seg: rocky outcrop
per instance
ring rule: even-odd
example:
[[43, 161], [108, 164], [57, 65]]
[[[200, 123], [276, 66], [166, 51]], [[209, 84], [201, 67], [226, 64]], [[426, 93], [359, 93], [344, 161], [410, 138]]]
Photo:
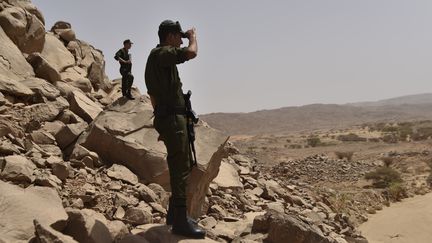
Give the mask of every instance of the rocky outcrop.
[[[167, 190], [169, 187], [169, 178], [167, 164], [165, 160], [166, 156], [166, 151], [162, 142], [158, 141], [158, 135], [152, 125], [153, 110], [149, 102], [148, 97], [143, 97], [132, 101], [127, 101], [123, 99], [119, 99], [98, 116], [91, 126], [89, 130], [79, 138], [78, 143], [90, 150], [98, 153], [101, 158], [108, 163], [116, 163], [123, 164], [136, 174], [143, 182], [148, 183], [154, 182], [163, 185]], [[220, 144], [223, 144], [225, 137], [219, 132], [202, 123], [196, 127], [197, 137], [196, 146], [199, 165], [192, 173], [191, 180], [188, 187], [193, 191], [191, 201], [202, 203], [209, 183], [218, 174], [215, 172], [208, 172], [218, 168], [223, 157], [222, 152], [215, 154]], [[199, 216], [201, 213], [199, 207], [193, 207], [194, 215]]]
[[47, 33], [45, 38], [46, 38], [44, 46], [41, 55], [50, 65], [54, 67], [56, 71], [61, 72], [67, 68], [75, 65], [75, 60], [73, 56], [66, 48], [62, 42], [51, 33]]
[[26, 8], [12, 6], [0, 12], [0, 25], [5, 32], [6, 32], [8, 36], [23, 53], [30, 54], [34, 52], [41, 52], [43, 48], [45, 41], [45, 30], [44, 25], [38, 17], [27, 10]]
[[11, 41], [2, 28], [0, 28], [0, 43], [2, 43], [0, 46], [0, 80], [11, 80], [18, 81], [28, 77], [35, 76], [32, 68], [27, 62], [23, 55], [16, 45]]

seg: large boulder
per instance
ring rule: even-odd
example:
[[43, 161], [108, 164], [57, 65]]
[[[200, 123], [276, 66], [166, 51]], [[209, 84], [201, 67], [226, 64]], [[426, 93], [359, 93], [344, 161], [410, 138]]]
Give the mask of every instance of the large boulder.
[[4, 157], [4, 164], [0, 170], [0, 178], [7, 180], [12, 181], [19, 183], [27, 183], [27, 184], [31, 182], [33, 178], [33, 172], [36, 167], [32, 162], [25, 157], [20, 155], [12, 155], [10, 156]]
[[29, 79], [22, 80], [20, 83], [24, 84], [26, 86], [34, 92], [42, 96], [47, 98], [47, 99], [52, 101], [56, 99], [56, 98], [60, 96], [60, 92], [55, 86], [48, 82], [43, 79], [35, 78], [27, 78]]
[[276, 242], [299, 243], [332, 243], [333, 241], [328, 238], [324, 236], [320, 229], [316, 226], [310, 225], [302, 221], [298, 216], [294, 215], [290, 215], [279, 213], [275, 211], [269, 210], [265, 215], [259, 216], [254, 218], [252, 229], [252, 233], [268, 233], [268, 235], [264, 242]]
[[[121, 98], [108, 107], [95, 119], [90, 128], [79, 138], [77, 142], [91, 151], [98, 153], [102, 160], [111, 163], [123, 164], [133, 172], [145, 183], [155, 182], [167, 189], [169, 188], [169, 178], [168, 169], [166, 161], [166, 150], [163, 142], [158, 141], [158, 135], [152, 125], [153, 110], [148, 97], [143, 96], [133, 100], [126, 100]], [[189, 202], [194, 204], [193, 209], [195, 217], [201, 214], [201, 205], [207, 192], [208, 185], [216, 176], [221, 161], [224, 156], [223, 149], [225, 145], [221, 147], [219, 152], [219, 145], [223, 144], [226, 138], [222, 133], [209, 127], [205, 123], [201, 123], [196, 128], [197, 137], [196, 146], [198, 162], [198, 166], [193, 170], [190, 178], [191, 182], [188, 187], [191, 190]]]
[[116, 239], [121, 237], [128, 232], [127, 226], [119, 221], [108, 221], [103, 214], [94, 211], [89, 209], [84, 209], [80, 210], [76, 209], [68, 209], [69, 220], [68, 221], [67, 226], [64, 231], [64, 233], [73, 237], [77, 241], [81, 243], [101, 243], [112, 242]]
[[46, 38], [44, 47], [40, 55], [49, 63], [59, 72], [61, 72], [67, 68], [75, 65], [75, 59], [73, 55], [69, 51], [60, 40], [55, 37], [52, 33], [46, 33]]
[[72, 111], [86, 121], [86, 122], [90, 123], [98, 116], [101, 111], [102, 113], [102, 108], [96, 103], [89, 98], [83, 93], [78, 91], [72, 91], [72, 92], [69, 97], [70, 109]]
[[4, 76], [0, 74], [0, 91], [3, 93], [11, 95], [17, 97], [28, 97], [34, 95], [34, 92], [28, 87], [22, 83], [9, 78]]
[[33, 68], [35, 73], [37, 77], [47, 80], [52, 83], [56, 83], [55, 82], [60, 80], [61, 78], [60, 74], [56, 68], [51, 64], [43, 57], [42, 57], [40, 53], [31, 53], [27, 58], [28, 63], [30, 63]]
[[60, 243], [58, 242], [65, 243], [79, 243], [76, 241], [71, 237], [63, 234], [51, 228], [50, 226], [44, 225], [39, 222], [35, 219], [34, 222], [37, 242], [42, 243]]
[[0, 181], [0, 238], [6, 242], [28, 242], [34, 235], [35, 228], [34, 230], [33, 220], [35, 219], [42, 224], [50, 226], [57, 230], [61, 230], [65, 227], [66, 221], [68, 217], [62, 205], [62, 201], [55, 190], [47, 187], [34, 187], [32, 186], [25, 189]]
[[24, 9], [20, 7], [10, 7], [0, 12], [0, 25], [7, 34], [12, 41], [17, 45], [20, 50], [24, 53], [30, 54], [34, 52], [41, 52], [44, 45], [45, 39], [45, 30], [43, 22], [36, 16], [30, 13]]
[[3, 79], [8, 78], [17, 81], [21, 80], [28, 77], [34, 76], [34, 72], [32, 67], [26, 60], [21, 52], [18, 48], [10, 39], [1, 27], [0, 30], [0, 54], [1, 52], [0, 61], [0, 78]]
[[36, 6], [32, 4], [30, 0], [6, 0], [10, 5], [23, 8], [24, 9], [34, 15], [44, 24], [45, 24], [45, 20], [43, 15]]
[[243, 189], [243, 185], [240, 180], [240, 177], [235, 167], [231, 164], [225, 161], [223, 161], [220, 166], [218, 175], [217, 176], [214, 180], [213, 182], [217, 184], [219, 188], [226, 189], [234, 189], [238, 190], [239, 189]]

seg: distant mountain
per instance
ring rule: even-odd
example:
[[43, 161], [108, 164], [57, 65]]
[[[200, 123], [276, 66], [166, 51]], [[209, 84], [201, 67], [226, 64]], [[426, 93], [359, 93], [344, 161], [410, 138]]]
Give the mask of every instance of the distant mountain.
[[398, 105], [409, 104], [413, 105], [420, 104], [432, 104], [432, 93], [423, 93], [425, 94], [408, 95], [389, 99], [379, 100], [381, 101], [365, 102], [350, 103], [346, 105], [361, 106], [377, 106], [394, 105]]
[[200, 116], [213, 127], [223, 131], [230, 135], [243, 134], [251, 135], [262, 134], [285, 134], [289, 132], [320, 129], [342, 128], [367, 122], [378, 122], [383, 121], [388, 122], [418, 120], [432, 120], [432, 94], [421, 94], [401, 97], [374, 102], [365, 102], [341, 105], [331, 104], [315, 104], [296, 107], [288, 107], [270, 110], [265, 110], [247, 113], [213, 113]]

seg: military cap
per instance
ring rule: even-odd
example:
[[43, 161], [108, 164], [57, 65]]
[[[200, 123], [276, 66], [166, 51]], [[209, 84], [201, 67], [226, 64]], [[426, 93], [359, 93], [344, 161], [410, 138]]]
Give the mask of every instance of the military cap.
[[123, 41], [124, 46], [126, 44], [133, 44], [133, 41], [132, 43], [130, 39], [127, 39]]
[[180, 33], [182, 37], [183, 38], [187, 38], [187, 34], [183, 31], [179, 22], [177, 21], [175, 22], [171, 20], [164, 20], [159, 26], [159, 33]]

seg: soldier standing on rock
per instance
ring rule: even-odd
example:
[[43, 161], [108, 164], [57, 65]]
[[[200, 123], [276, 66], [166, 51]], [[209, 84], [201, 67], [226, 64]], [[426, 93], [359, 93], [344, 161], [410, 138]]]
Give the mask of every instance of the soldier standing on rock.
[[123, 97], [127, 97], [129, 99], [134, 99], [131, 94], [131, 89], [134, 78], [131, 72], [132, 67], [132, 63], [131, 56], [129, 53], [129, 49], [131, 48], [133, 43], [128, 39], [123, 42], [124, 47], [122, 48], [117, 51], [114, 58], [120, 63], [120, 73], [122, 76], [122, 93]]
[[[183, 63], [197, 56], [197, 47], [196, 32], [195, 27], [184, 33], [179, 23], [169, 20], [165, 20], [160, 24], [158, 33], [160, 41], [160, 44], [150, 52], [146, 65], [145, 76], [145, 80], [147, 88], [154, 110], [154, 126], [159, 134], [167, 149], [167, 159], [170, 177], [170, 182], [172, 193], [169, 204], [167, 216], [167, 224], [172, 226], [172, 233], [194, 238], [205, 238], [205, 231], [199, 228], [194, 220], [187, 216], [186, 199], [186, 187], [187, 181], [191, 168], [191, 160], [187, 128], [185, 100], [183, 95], [182, 86], [176, 65]], [[180, 47], [183, 43], [182, 38], [186, 38], [190, 41], [187, 47]]]

